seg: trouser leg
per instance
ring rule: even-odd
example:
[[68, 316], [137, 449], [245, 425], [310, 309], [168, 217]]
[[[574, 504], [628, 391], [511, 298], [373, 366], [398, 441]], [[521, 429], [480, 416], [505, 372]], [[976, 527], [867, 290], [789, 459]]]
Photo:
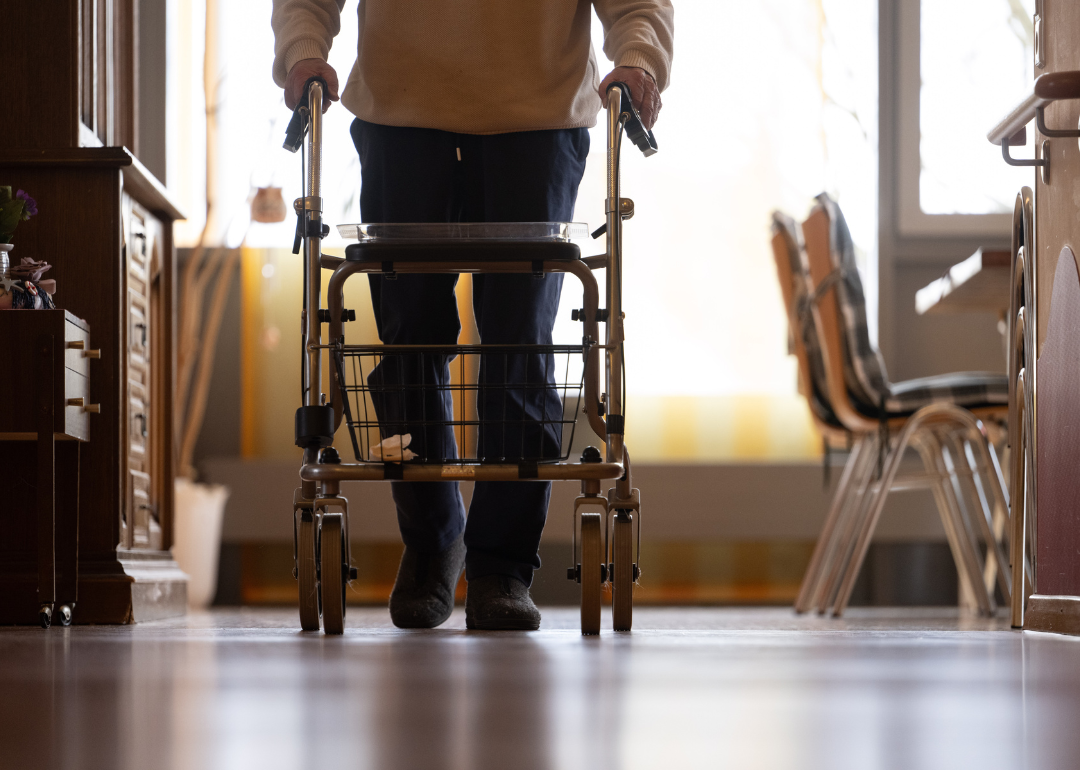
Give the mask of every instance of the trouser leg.
[[[570, 221], [588, 150], [588, 132], [582, 129], [497, 135], [482, 138], [479, 163], [483, 189], [483, 220], [488, 221]], [[481, 453], [513, 462], [523, 458], [549, 458], [559, 456], [561, 441], [562, 404], [554, 388], [530, 389], [519, 387], [527, 382], [554, 384], [554, 366], [549, 355], [531, 354], [486, 356], [481, 366], [478, 414], [483, 425], [479, 439]], [[550, 498], [550, 482], [478, 482], [475, 486], [465, 533], [467, 578], [472, 579], [491, 574], [506, 574], [531, 585], [533, 571], [540, 566], [538, 549]], [[551, 344], [563, 275], [477, 274], [473, 280], [473, 306], [481, 341], [486, 344]]]
[[[380, 126], [356, 120], [351, 132], [361, 160], [362, 182], [360, 201], [362, 219], [369, 222], [440, 222], [452, 218], [460, 177], [452, 135], [432, 130]], [[456, 455], [452, 429], [429, 424], [451, 418], [448, 361], [413, 355], [387, 356], [368, 378], [383, 437], [412, 432], [410, 448], [423, 458], [436, 462]], [[429, 275], [401, 275], [393, 279], [369, 275], [373, 310], [380, 339], [387, 344], [455, 344], [460, 328], [454, 291], [457, 275], [433, 274]], [[443, 550], [461, 534], [465, 523], [465, 512], [457, 482], [394, 482], [390, 485], [404, 544], [423, 551]], [[419, 383], [430, 386], [417, 390], [402, 387]]]

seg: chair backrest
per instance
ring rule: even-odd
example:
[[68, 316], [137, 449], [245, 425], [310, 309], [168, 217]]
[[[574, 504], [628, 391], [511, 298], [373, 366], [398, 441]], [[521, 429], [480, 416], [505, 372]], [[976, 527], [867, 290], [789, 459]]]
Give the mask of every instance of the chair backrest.
[[788, 320], [790, 343], [799, 367], [800, 390], [807, 399], [812, 415], [826, 438], [835, 439], [846, 438], [846, 431], [829, 403], [824, 361], [814, 325], [809, 313], [809, 270], [803, 247], [801, 229], [794, 219], [777, 210], [773, 215], [771, 243]]
[[858, 431], [873, 430], [889, 393], [889, 385], [883, 360], [869, 339], [865, 299], [855, 260], [854, 248], [848, 228], [839, 207], [824, 193], [817, 197], [818, 203], [802, 227], [813, 295], [814, 315], [823, 352], [830, 404], [847, 428]]

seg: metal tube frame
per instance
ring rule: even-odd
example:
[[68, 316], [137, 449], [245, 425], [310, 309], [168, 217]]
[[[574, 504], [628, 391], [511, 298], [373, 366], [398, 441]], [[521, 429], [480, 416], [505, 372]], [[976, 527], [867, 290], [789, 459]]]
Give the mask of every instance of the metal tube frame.
[[[596, 312], [586, 313], [584, 336], [593, 342], [586, 359], [584, 390], [585, 409], [591, 428], [605, 443], [605, 462], [540, 464], [537, 479], [615, 479], [616, 485], [611, 508], [618, 509], [620, 500], [630, 504], [634, 498], [621, 425], [611, 425], [618, 430], [607, 431], [613, 417], [624, 418], [623, 388], [622, 227], [619, 168], [623, 128], [628, 116], [622, 112], [622, 88], [611, 87], [608, 100], [607, 197], [606, 205], [607, 243], [606, 254], [575, 261], [542, 263], [544, 272], [570, 272], [582, 281], [586, 309], [599, 306], [599, 289], [592, 270], [606, 268], [607, 321], [605, 338], [601, 345]], [[307, 278], [307, 309], [303, 322], [305, 376], [308, 384], [304, 405], [321, 404], [324, 397], [321, 370], [322, 349], [342, 344], [343, 287], [346, 280], [357, 272], [382, 273], [382, 266], [322, 256], [320, 238], [305, 237], [305, 267]], [[308, 94], [311, 128], [308, 143], [311, 166], [306, 178], [305, 223], [312, 218], [321, 219], [322, 204], [319, 187], [321, 168], [321, 84], [313, 83]], [[516, 480], [520, 477], [517, 465], [446, 466], [419, 464], [402, 464], [403, 480], [485, 479]], [[382, 480], [385, 476], [383, 463], [318, 464], [315, 453], [307, 452], [300, 473], [306, 491], [316, 483], [331, 480]], [[437, 263], [401, 262], [394, 264], [394, 272], [533, 272], [533, 263]], [[321, 270], [325, 267], [335, 270], [328, 285], [329, 323], [329, 346], [322, 343], [318, 315], [321, 291]], [[339, 426], [343, 413], [336, 372], [332, 371], [329, 397]], [[599, 355], [602, 349], [606, 360], [606, 396], [600, 393]], [[607, 421], [600, 414], [603, 405]]]

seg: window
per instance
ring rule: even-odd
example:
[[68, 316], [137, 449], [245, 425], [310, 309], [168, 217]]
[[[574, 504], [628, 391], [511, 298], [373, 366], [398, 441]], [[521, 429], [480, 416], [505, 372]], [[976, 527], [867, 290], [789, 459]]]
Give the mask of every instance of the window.
[[901, 169], [901, 231], [907, 234], [1006, 234], [1016, 192], [1032, 180], [1032, 170], [1011, 167], [1002, 162], [1000, 149], [986, 141], [986, 133], [1029, 92], [1034, 75], [1033, 30], [1034, 0], [902, 0], [900, 40], [901, 52]]

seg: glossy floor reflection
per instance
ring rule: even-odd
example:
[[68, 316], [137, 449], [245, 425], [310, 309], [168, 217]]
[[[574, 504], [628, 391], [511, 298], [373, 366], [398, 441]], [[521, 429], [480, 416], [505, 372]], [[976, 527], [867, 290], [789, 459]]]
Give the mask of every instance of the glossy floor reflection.
[[136, 627], [0, 628], [0, 768], [321, 768], [765, 768], [1076, 768], [1080, 762], [1080, 639], [1009, 631], [1004, 621], [965, 620], [948, 610], [853, 610], [844, 621], [796, 617], [786, 610], [637, 610], [634, 633], [580, 638], [575, 610], [548, 609], [540, 633], [466, 633], [460, 611], [439, 631], [404, 632], [392, 628], [385, 610], [351, 610], [344, 639], [299, 633], [293, 611], [222, 611]]

